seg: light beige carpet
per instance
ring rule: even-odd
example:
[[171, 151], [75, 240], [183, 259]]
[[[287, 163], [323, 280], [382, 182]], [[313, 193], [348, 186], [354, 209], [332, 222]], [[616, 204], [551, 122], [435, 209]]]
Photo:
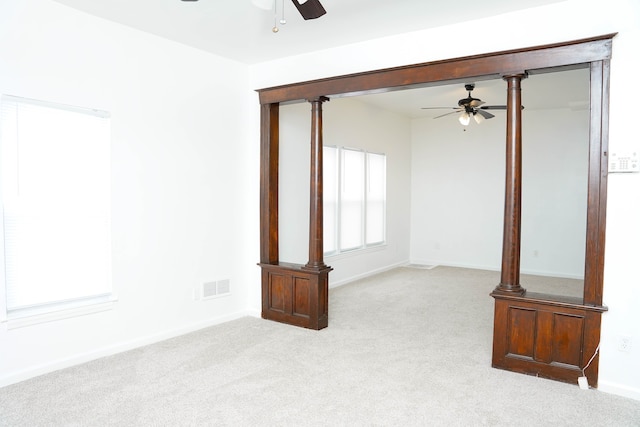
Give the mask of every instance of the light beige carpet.
[[0, 426], [593, 426], [640, 426], [640, 402], [566, 384], [491, 368], [493, 301], [489, 294], [500, 280], [497, 272], [438, 267], [431, 270], [400, 268], [331, 290], [329, 328], [321, 331], [306, 330], [254, 318], [245, 318], [0, 389]]

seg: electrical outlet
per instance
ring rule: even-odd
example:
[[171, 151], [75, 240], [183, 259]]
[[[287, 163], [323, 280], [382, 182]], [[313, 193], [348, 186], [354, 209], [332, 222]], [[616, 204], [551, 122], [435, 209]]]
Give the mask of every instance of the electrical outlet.
[[632, 343], [632, 338], [628, 336], [619, 336], [618, 339], [618, 350], [622, 352], [629, 352], [631, 351]]

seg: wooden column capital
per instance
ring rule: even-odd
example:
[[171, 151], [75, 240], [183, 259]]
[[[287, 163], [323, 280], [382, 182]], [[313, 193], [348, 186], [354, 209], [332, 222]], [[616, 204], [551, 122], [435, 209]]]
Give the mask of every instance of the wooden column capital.
[[330, 101], [330, 98], [325, 96], [317, 96], [319, 97], [309, 98], [308, 97], [307, 101], [313, 104], [314, 103], [321, 103]]

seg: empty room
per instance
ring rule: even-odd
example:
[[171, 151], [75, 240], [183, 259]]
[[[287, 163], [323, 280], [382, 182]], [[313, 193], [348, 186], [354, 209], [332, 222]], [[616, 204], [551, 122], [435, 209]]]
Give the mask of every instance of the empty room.
[[150, 1], [4, 0], [0, 1], [0, 142], [3, 258], [0, 291], [0, 425], [13, 425], [560, 425], [638, 425], [640, 421], [640, 274], [635, 266], [640, 256], [640, 179], [634, 101], [640, 37], [640, 6], [634, 0], [543, 0], [446, 3], [318, 0]]

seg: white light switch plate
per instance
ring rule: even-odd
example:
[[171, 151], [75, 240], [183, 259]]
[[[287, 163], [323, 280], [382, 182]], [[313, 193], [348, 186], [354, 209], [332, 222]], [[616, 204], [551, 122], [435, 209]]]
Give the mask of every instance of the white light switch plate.
[[611, 152], [609, 162], [609, 173], [617, 173], [640, 172], [638, 157], [639, 158], [637, 151], [630, 152], [620, 151], [616, 152]]

